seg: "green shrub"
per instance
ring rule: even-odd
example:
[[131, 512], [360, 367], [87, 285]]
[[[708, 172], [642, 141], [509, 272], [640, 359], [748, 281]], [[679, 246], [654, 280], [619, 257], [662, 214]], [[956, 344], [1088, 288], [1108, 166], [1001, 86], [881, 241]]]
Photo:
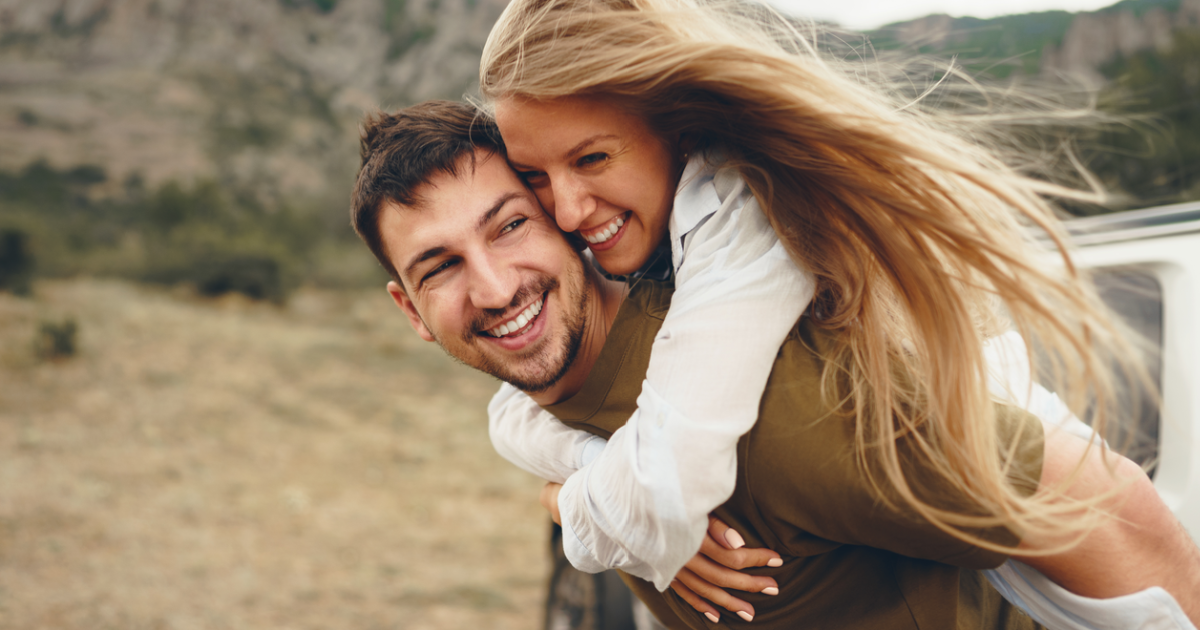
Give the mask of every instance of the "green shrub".
[[74, 318], [69, 317], [59, 321], [42, 321], [39, 326], [38, 334], [36, 340], [36, 351], [39, 356], [45, 359], [54, 359], [67, 358], [75, 355], [77, 351], [77, 343], [78, 325]]
[[199, 266], [196, 270], [195, 285], [200, 294], [208, 296], [216, 296], [236, 291], [251, 298], [279, 302], [285, 297], [285, 289], [279, 263], [275, 259], [260, 255], [243, 255], [224, 258], [215, 258]]
[[15, 229], [0, 230], [0, 290], [6, 290], [18, 295], [27, 295], [31, 294], [34, 266], [34, 260], [29, 244], [29, 238], [26, 232]]

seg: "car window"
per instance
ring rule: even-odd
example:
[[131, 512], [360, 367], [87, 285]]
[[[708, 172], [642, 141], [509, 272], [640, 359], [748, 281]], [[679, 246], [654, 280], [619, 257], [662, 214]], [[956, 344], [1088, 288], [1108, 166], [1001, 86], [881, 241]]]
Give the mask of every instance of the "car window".
[[1122, 409], [1132, 408], [1136, 418], [1136, 423], [1122, 423], [1122, 429], [1108, 436], [1110, 444], [1140, 464], [1152, 464], [1157, 456], [1160, 424], [1160, 415], [1157, 399], [1161, 387], [1163, 332], [1163, 298], [1162, 285], [1152, 269], [1140, 267], [1111, 267], [1094, 270], [1094, 279], [1100, 298], [1131, 328], [1135, 343], [1141, 347], [1152, 387], [1150, 391], [1135, 379], [1122, 379]]

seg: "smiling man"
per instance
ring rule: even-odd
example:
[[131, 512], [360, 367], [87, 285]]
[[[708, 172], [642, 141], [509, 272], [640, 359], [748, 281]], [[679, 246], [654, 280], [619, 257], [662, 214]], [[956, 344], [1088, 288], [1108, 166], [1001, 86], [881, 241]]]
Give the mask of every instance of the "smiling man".
[[[439, 343], [452, 357], [515, 385], [570, 426], [605, 438], [621, 428], [634, 407], [649, 360], [649, 351], [671, 299], [671, 284], [644, 280], [631, 287], [602, 278], [555, 226], [507, 164], [495, 128], [462, 104], [433, 102], [367, 120], [363, 140], [363, 163], [353, 197], [353, 225], [393, 279], [387, 289], [422, 339]], [[739, 595], [753, 606], [753, 628], [1034, 628], [1034, 622], [1002, 597], [981, 571], [1014, 565], [1002, 554], [970, 545], [928, 523], [870, 482], [853, 457], [853, 423], [836, 421], [837, 410], [823, 403], [820, 380], [831, 339], [804, 319], [781, 347], [754, 427], [738, 441], [738, 483], [731, 499], [715, 513], [743, 534], [749, 547], [768, 547], [783, 556], [783, 564], [757, 568], [757, 587]], [[1137, 468], [1113, 509], [1120, 515], [1071, 551], [1045, 556], [1032, 547], [1025, 562], [1089, 597], [1133, 596], [1091, 611], [1106, 623], [1070, 627], [1192, 627], [1169, 592], [1195, 612], [1200, 588], [1194, 547]], [[1079, 451], [1062, 432], [1046, 434], [1044, 467], [1041, 423], [1017, 409], [999, 406], [1001, 441], [1012, 449], [1008, 465], [1013, 485], [1025, 493], [1073, 474]], [[671, 628], [709, 629], [710, 623], [683, 591], [659, 592], [648, 582], [624, 576], [637, 595]], [[937, 506], [967, 514], [977, 509], [969, 499], [931, 477], [919, 458], [905, 458], [910, 481]], [[1001, 526], [975, 532], [999, 545], [1015, 545], [1019, 538]], [[1106, 480], [1103, 462], [1097, 474], [1084, 477]], [[1046, 578], [1026, 571], [1017, 580]], [[744, 616], [720, 620], [735, 627]], [[762, 588], [763, 575], [779, 588]], [[1089, 614], [1086, 603], [1071, 618]], [[1092, 493], [1112, 490], [1102, 483]]]
[[[544, 405], [557, 402], [580, 386], [604, 342], [625, 285], [606, 280], [585, 263], [503, 159], [499, 140], [490, 126], [478, 124], [471, 110], [459, 104], [433, 102], [368, 123], [364, 146], [389, 144], [401, 154], [365, 163], [355, 194], [355, 227], [393, 278], [387, 289], [423, 340], [437, 342], [454, 358], [516, 386]], [[407, 135], [403, 142], [395, 142], [400, 129]]]

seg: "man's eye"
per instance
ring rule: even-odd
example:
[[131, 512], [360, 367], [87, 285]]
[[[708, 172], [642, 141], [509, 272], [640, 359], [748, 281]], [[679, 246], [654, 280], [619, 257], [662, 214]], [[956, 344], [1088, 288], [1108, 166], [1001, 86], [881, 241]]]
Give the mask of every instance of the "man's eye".
[[513, 221], [505, 225], [500, 231], [501, 235], [508, 233], [514, 230], [528, 220], [525, 218], [521, 218]]
[[421, 279], [423, 283], [433, 278], [437, 275], [454, 265], [456, 261], [448, 260], [443, 262], [425, 274]]
[[594, 165], [606, 162], [609, 157], [607, 153], [592, 153], [594, 154], [589, 154], [582, 157], [577, 161], [580, 166], [587, 166]]

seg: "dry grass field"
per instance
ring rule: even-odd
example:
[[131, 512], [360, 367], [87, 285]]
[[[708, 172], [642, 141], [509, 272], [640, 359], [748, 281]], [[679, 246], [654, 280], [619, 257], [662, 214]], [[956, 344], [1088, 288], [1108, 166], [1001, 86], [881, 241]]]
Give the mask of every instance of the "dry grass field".
[[[540, 482], [498, 458], [487, 443], [485, 407], [496, 382], [450, 361], [437, 348], [418, 339], [383, 292], [300, 292], [282, 307], [231, 297], [214, 300], [116, 281], [78, 280], [40, 283], [32, 299], [0, 294], [0, 629], [454, 629], [539, 627], [548, 560], [545, 551], [548, 519], [535, 501]], [[40, 359], [34, 349], [40, 323], [68, 317], [78, 320], [79, 353], [64, 359]]]

